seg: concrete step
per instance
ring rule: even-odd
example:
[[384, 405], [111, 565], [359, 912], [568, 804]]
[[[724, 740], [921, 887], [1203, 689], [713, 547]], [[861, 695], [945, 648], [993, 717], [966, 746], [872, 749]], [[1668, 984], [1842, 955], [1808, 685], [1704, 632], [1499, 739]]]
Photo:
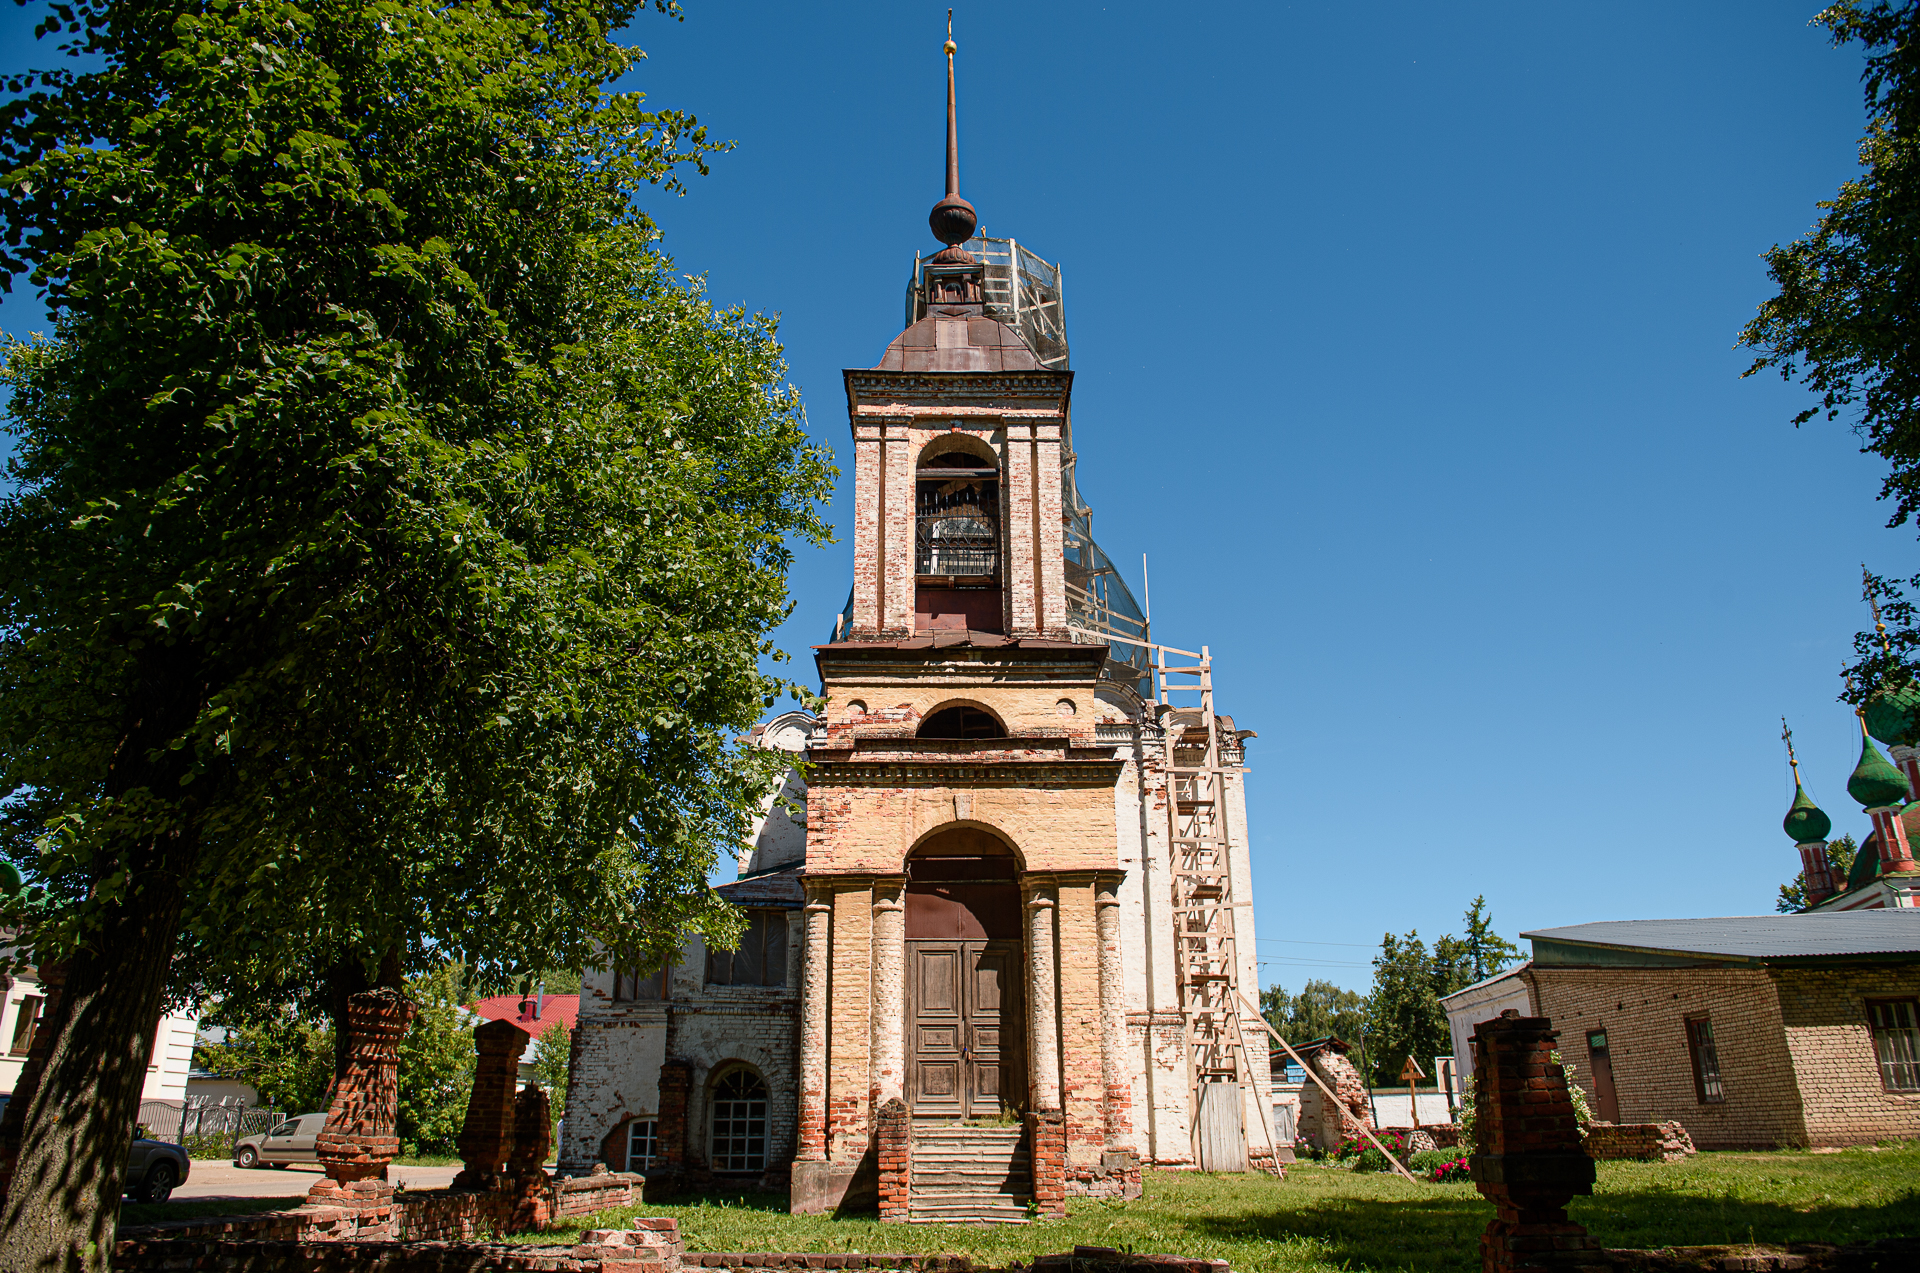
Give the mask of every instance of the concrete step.
[[924, 1165], [961, 1168], [990, 1165], [1001, 1167], [1016, 1165], [1025, 1167], [1030, 1159], [1025, 1153], [998, 1155], [939, 1155], [922, 1153], [917, 1150], [912, 1155], [912, 1164], [916, 1170]]

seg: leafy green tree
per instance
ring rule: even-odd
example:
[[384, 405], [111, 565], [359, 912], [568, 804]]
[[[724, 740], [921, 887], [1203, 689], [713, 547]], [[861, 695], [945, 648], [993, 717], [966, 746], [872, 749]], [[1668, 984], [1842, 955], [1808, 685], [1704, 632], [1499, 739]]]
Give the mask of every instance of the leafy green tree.
[[1374, 983], [1366, 1002], [1366, 1060], [1376, 1085], [1397, 1085], [1402, 1066], [1410, 1055], [1431, 1078], [1433, 1057], [1451, 1052], [1451, 1035], [1441, 998], [1504, 970], [1520, 955], [1516, 946], [1497, 934], [1483, 895], [1477, 896], [1462, 916], [1467, 936], [1442, 935], [1429, 950], [1414, 930], [1401, 937], [1384, 934], [1380, 954], [1373, 959]]
[[66, 972], [44, 1068], [29, 1067], [5, 1113], [0, 1267], [105, 1270], [154, 1019], [200, 984], [295, 984], [321, 968], [425, 969], [434, 950], [497, 977], [586, 963], [590, 933], [629, 932], [641, 952], [666, 949], [686, 927], [728, 937], [739, 923], [704, 885], [708, 867], [740, 834], [779, 762], [736, 741], [786, 685], [758, 669], [787, 606], [788, 537], [820, 540], [830, 465], [806, 437], [769, 320], [710, 305], [672, 269], [635, 199], [711, 149], [693, 121], [605, 91], [639, 56], [606, 37], [633, 17], [632, 0], [432, 6], [413, 0], [227, 0], [201, 5], [85, 0], [49, 10], [81, 60], [19, 81], [0, 115], [0, 273], [28, 270], [54, 313], [53, 334], [5, 348], [14, 492], [0, 504], [0, 780], [7, 854], [34, 886], [33, 956]]
[[563, 1116], [569, 1093], [572, 1033], [561, 1023], [554, 1023], [534, 1041], [532, 1062], [537, 1081], [549, 1093], [552, 1114], [556, 1127]]
[[[1828, 842], [1825, 852], [1828, 863], [1836, 878], [1844, 880], [1857, 857], [1858, 845], [1851, 835], [1844, 834], [1836, 840]], [[1796, 873], [1792, 882], [1780, 886], [1775, 910], [1780, 913], [1796, 913], [1805, 909], [1808, 903], [1804, 870]]]
[[[1805, 237], [1764, 254], [1776, 292], [1743, 329], [1740, 342], [1759, 354], [1745, 375], [1771, 369], [1814, 392], [1818, 403], [1795, 414], [1796, 426], [1817, 418], [1848, 419], [1864, 446], [1889, 466], [1879, 496], [1892, 502], [1889, 526], [1906, 524], [1920, 508], [1920, 344], [1911, 317], [1920, 306], [1920, 59], [1920, 7], [1908, 0], [1841, 0], [1814, 17], [1836, 47], [1858, 43], [1867, 56], [1863, 73], [1866, 125], [1857, 150], [1861, 174], [1841, 186], [1832, 200], [1819, 202], [1820, 217]], [[1920, 625], [1909, 597], [1920, 587], [1920, 575], [1903, 583], [1868, 574], [1868, 592], [1883, 600], [1889, 632], [1859, 634], [1845, 700], [1858, 706], [1880, 691], [1913, 685], [1920, 656]]]
[[474, 1022], [464, 1008], [463, 966], [451, 962], [436, 971], [407, 980], [406, 993], [419, 1010], [400, 1044], [397, 1071], [398, 1103], [396, 1130], [403, 1153], [418, 1155], [454, 1155], [472, 1089], [476, 1057], [472, 1034]]
[[1820, 202], [1821, 217], [1804, 238], [1764, 254], [1777, 291], [1742, 331], [1741, 343], [1759, 352], [1747, 375], [1771, 368], [1813, 390], [1820, 402], [1796, 414], [1795, 425], [1820, 417], [1853, 416], [1866, 447], [1892, 466], [1881, 495], [1894, 501], [1893, 526], [1906, 521], [1920, 506], [1920, 347], [1910, 323], [1920, 299], [1920, 111], [1920, 10], [1907, 0], [1843, 0], [1814, 17], [1838, 47], [1858, 41], [1868, 54], [1863, 75], [1868, 123], [1858, 149], [1862, 175], [1843, 184], [1833, 200]]
[[[224, 1040], [195, 1046], [194, 1064], [218, 1076], [247, 1083], [256, 1089], [261, 1105], [293, 1114], [326, 1111], [333, 1074], [333, 1032], [325, 1020], [286, 1011], [225, 1025]], [[209, 1019], [220, 1025], [217, 1010]]]
[[1465, 936], [1460, 940], [1468, 975], [1467, 985], [1498, 974], [1519, 958], [1519, 950], [1514, 944], [1499, 936], [1493, 929], [1491, 915], [1483, 895], [1477, 895], [1464, 916]]
[[1289, 995], [1282, 986], [1271, 986], [1261, 992], [1262, 1014], [1287, 1042], [1296, 1045], [1331, 1035], [1350, 1042], [1358, 1042], [1365, 1027], [1365, 1000], [1363, 996], [1320, 979], [1309, 979], [1300, 995]]

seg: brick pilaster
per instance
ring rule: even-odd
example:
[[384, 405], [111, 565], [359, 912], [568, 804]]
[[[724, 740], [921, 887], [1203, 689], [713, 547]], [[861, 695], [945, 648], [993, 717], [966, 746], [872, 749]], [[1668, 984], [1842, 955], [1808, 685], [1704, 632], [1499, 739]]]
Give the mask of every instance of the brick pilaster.
[[1029, 1111], [1026, 1119], [1033, 1184], [1033, 1196], [1038, 1213], [1043, 1217], [1059, 1218], [1065, 1216], [1066, 1176], [1066, 1131], [1064, 1114], [1057, 1110]]
[[656, 1132], [658, 1141], [657, 1158], [664, 1161], [667, 1167], [675, 1171], [684, 1170], [688, 1164], [688, 1119], [691, 1082], [691, 1068], [686, 1062], [670, 1061], [661, 1066], [659, 1081], [659, 1103]]
[[904, 1102], [892, 1097], [881, 1106], [876, 1117], [876, 1142], [879, 1178], [879, 1209], [881, 1222], [906, 1224], [910, 1217], [911, 1159], [911, 1116]]

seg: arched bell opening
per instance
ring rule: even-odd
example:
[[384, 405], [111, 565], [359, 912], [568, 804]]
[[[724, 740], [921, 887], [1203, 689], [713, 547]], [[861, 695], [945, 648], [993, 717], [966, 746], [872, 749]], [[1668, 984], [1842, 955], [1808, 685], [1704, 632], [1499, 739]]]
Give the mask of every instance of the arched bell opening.
[[916, 627], [918, 631], [963, 630], [998, 633], [1004, 632], [1002, 509], [999, 462], [988, 446], [968, 436], [956, 435], [930, 443], [917, 464], [915, 537]]
[[1018, 860], [1003, 840], [979, 828], [955, 827], [927, 838], [906, 859], [905, 932], [908, 985], [907, 1098], [916, 1117], [991, 1118], [1016, 1114], [1026, 1107], [1023, 955]]

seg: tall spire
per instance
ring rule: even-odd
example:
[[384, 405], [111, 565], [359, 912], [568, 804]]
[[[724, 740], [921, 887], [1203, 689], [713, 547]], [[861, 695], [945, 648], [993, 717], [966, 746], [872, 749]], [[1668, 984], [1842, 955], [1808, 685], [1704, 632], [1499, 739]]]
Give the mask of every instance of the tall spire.
[[934, 257], [935, 261], [971, 263], [974, 258], [958, 246], [972, 236], [978, 221], [973, 206], [959, 195], [959, 169], [957, 135], [957, 113], [954, 62], [957, 47], [952, 38], [952, 9], [948, 13], [948, 37], [943, 47], [947, 62], [947, 124], [945, 196], [930, 212], [929, 223], [935, 237], [948, 247]]

